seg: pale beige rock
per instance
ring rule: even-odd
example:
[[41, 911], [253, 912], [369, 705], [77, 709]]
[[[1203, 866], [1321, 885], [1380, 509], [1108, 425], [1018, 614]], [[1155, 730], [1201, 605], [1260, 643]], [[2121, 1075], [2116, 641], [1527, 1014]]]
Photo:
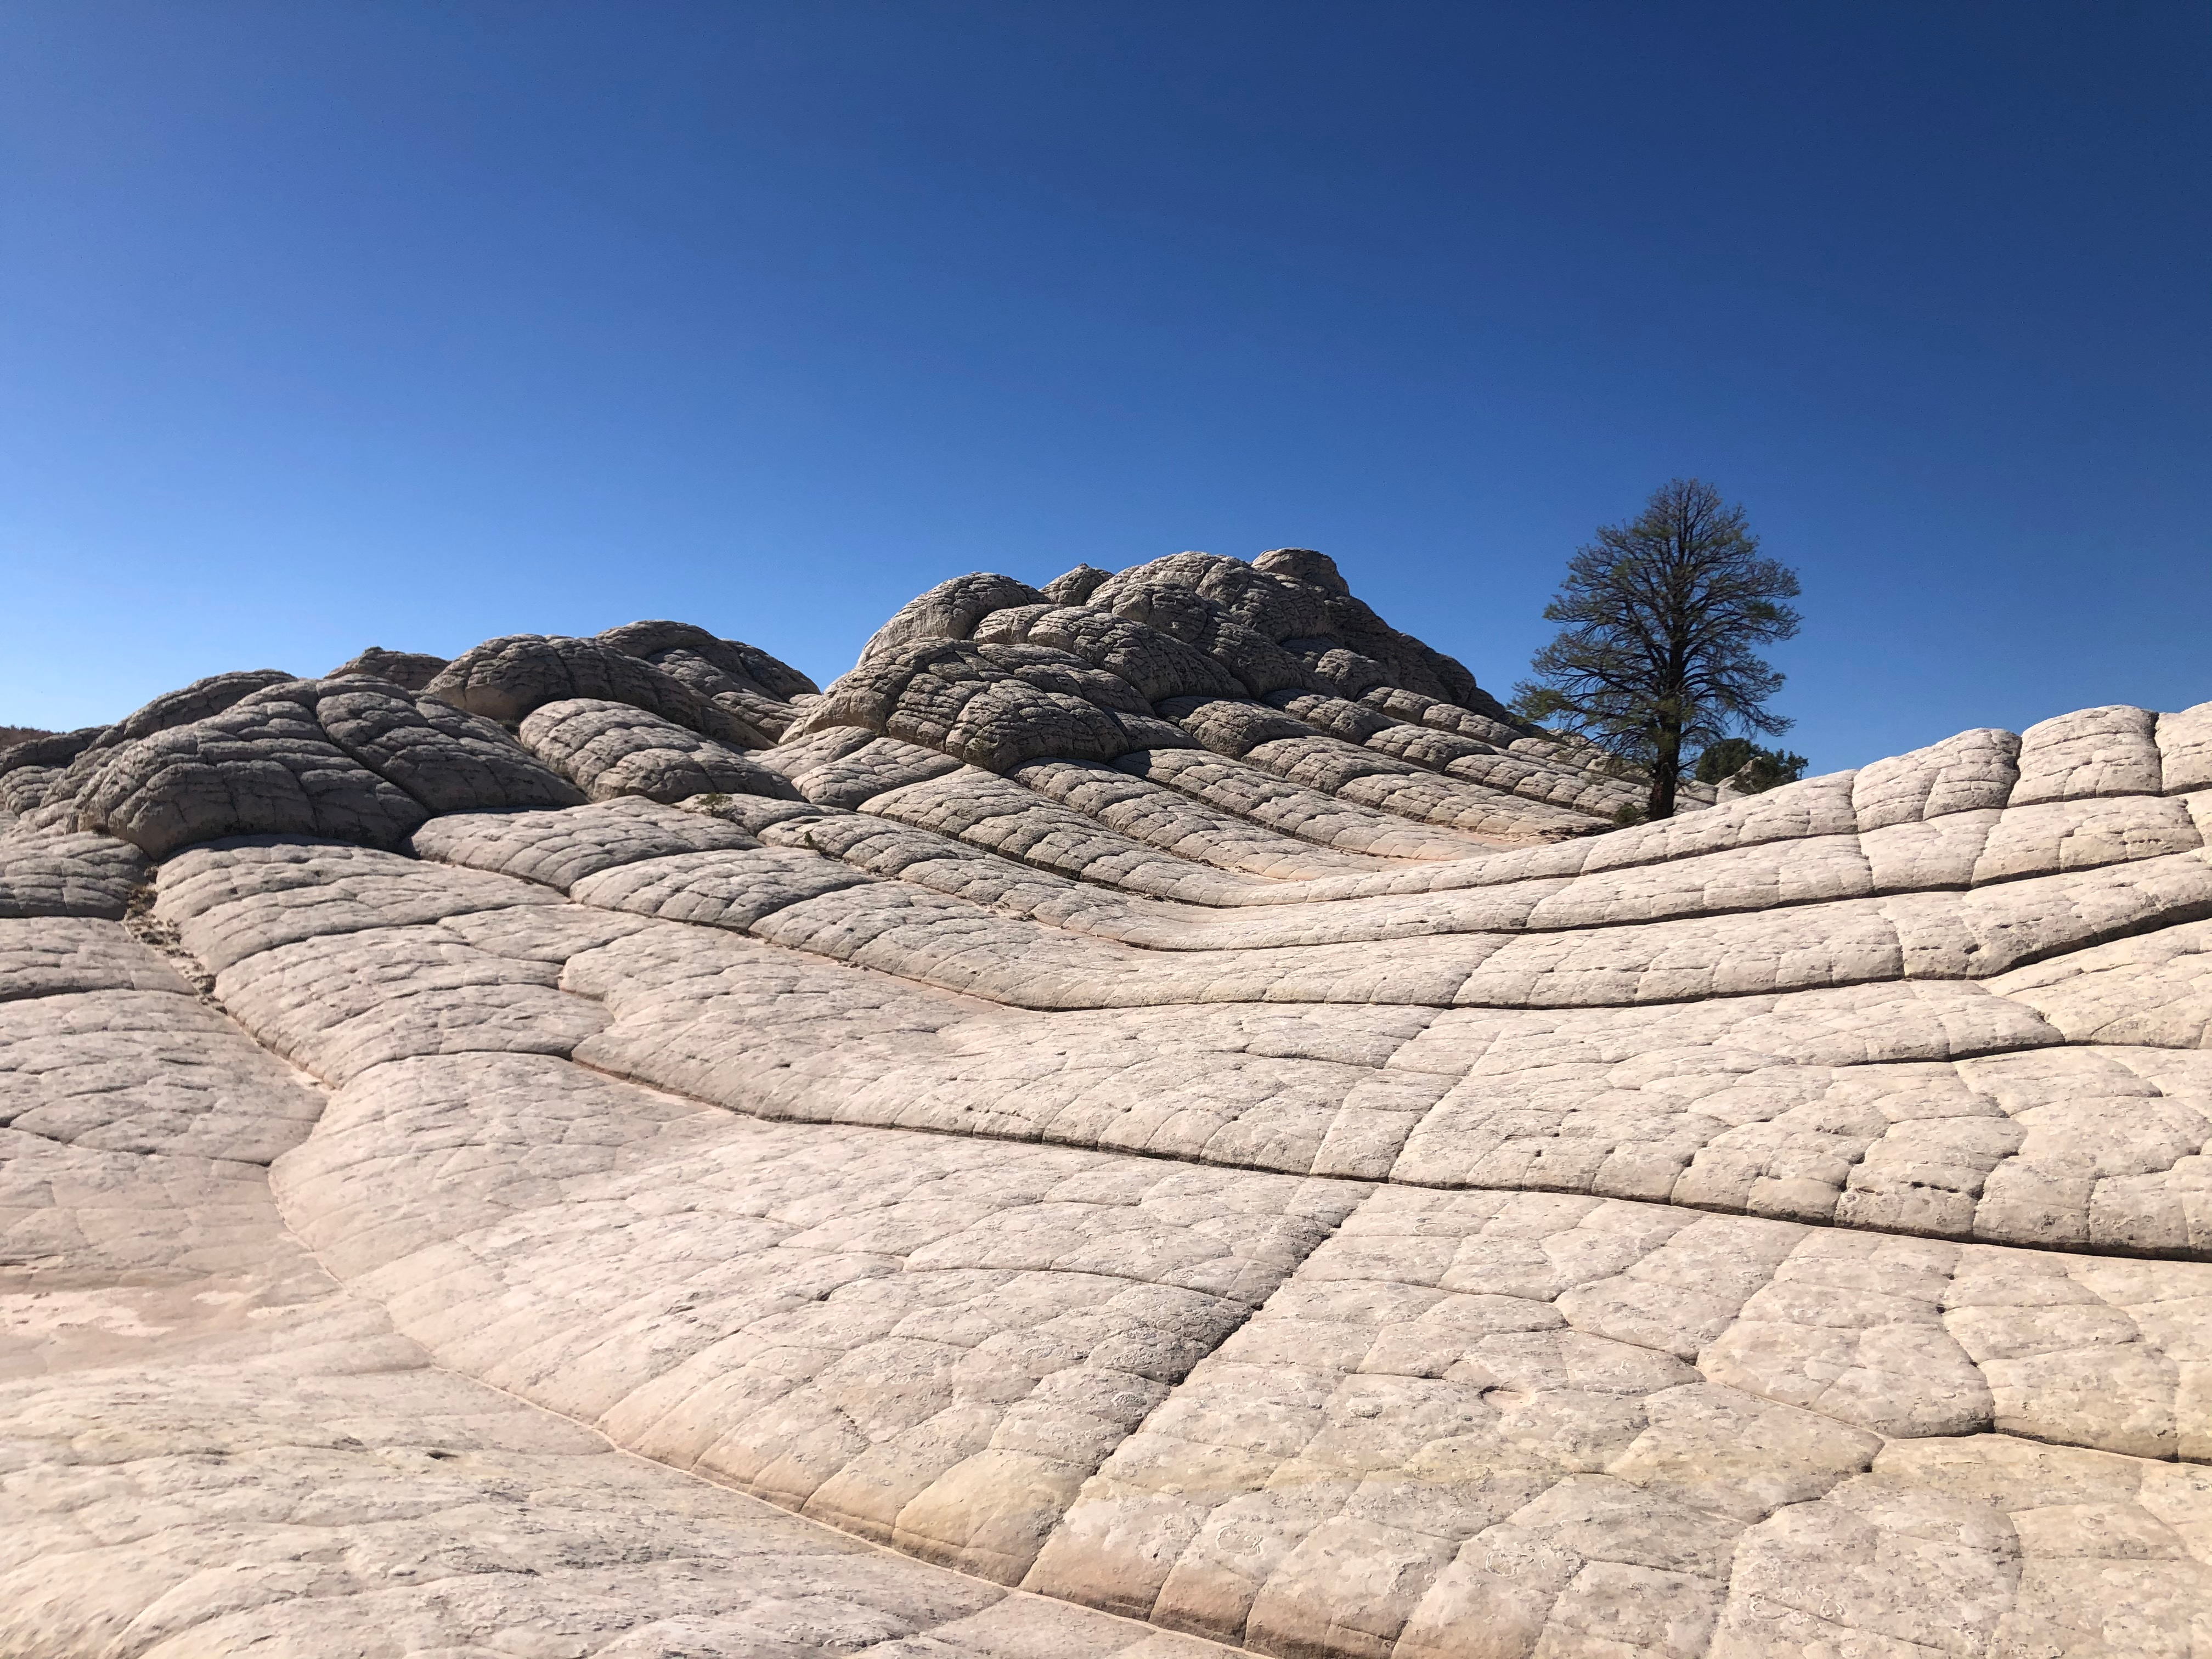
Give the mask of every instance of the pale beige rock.
[[77, 1147], [128, 1153], [192, 1156], [263, 1165], [303, 1138], [320, 1109], [319, 1098], [179, 986], [175, 989], [109, 989], [58, 993], [0, 1005], [0, 1123], [13, 1132]]
[[[476, 715], [368, 680], [218, 675], [108, 727], [9, 757], [0, 887], [0, 1649], [32, 1654], [799, 1655], [1167, 1657], [1215, 1638], [1282, 1656], [2193, 1653], [2212, 1626], [2212, 866], [2203, 713], [2094, 708], [2013, 735], [1976, 731], [1895, 759], [1596, 835], [1636, 788], [1589, 745], [1519, 726], [1458, 666], [1376, 619], [1320, 554], [1282, 549], [1252, 563], [1193, 553], [1032, 586], [978, 575], [925, 595], [826, 693], [756, 648], [672, 622], [480, 647], [432, 683]], [[89, 804], [166, 860], [76, 826]]]
[[2163, 786], [2160, 753], [2153, 736], [2157, 717], [2152, 711], [2125, 706], [2111, 706], [2062, 715], [2030, 727], [2021, 735], [2020, 778], [2011, 794], [2011, 805], [2104, 796], [2158, 793]]
[[185, 992], [188, 988], [171, 966], [133, 940], [112, 921], [87, 918], [43, 918], [33, 920], [0, 919], [0, 1004], [63, 994], [119, 990]]
[[0, 836], [0, 917], [94, 916], [116, 921], [124, 915], [131, 892], [147, 878], [151, 866], [139, 849], [125, 842], [98, 834], [52, 833]]
[[1868, 833], [1893, 825], [1933, 821], [1953, 813], [2003, 807], [2011, 798], [2018, 778], [2021, 739], [2011, 732], [1986, 729], [1966, 732], [1907, 755], [1875, 762], [1854, 775], [1851, 799], [1857, 829]]
[[1999, 808], [1972, 808], [1925, 820], [1911, 820], [1863, 832], [1858, 838], [1858, 848], [1867, 861], [1873, 890], [1878, 894], [1970, 887], [1991, 833], [2005, 815]]
[[865, 729], [836, 727], [762, 753], [760, 763], [790, 778], [798, 793], [817, 805], [851, 809], [907, 786], [963, 769], [961, 763], [951, 757], [895, 738], [872, 736]]
[[[1273, 1650], [1356, 1653], [1571, 1650], [1595, 1633], [1638, 1652], [1757, 1651], [1711, 1644], [1725, 1625], [1804, 1631], [1814, 1616], [1844, 1642], [1953, 1620], [1954, 1650], [2051, 1621], [2013, 1564], [2062, 1572], [2084, 1534], [2018, 1528], [2003, 1517], [2051, 1508], [2044, 1486], [2106, 1499], [2110, 1522], [2178, 1543], [2172, 1525], [2143, 1503], [2200, 1515], [2212, 1480], [2166, 1484], [2170, 1464], [2023, 1441], [2005, 1413], [2034, 1401], [2031, 1434], [2068, 1422], [2104, 1437], [2157, 1443], [2174, 1371], [2153, 1361], [2132, 1415], [2125, 1382], [2094, 1401], [2082, 1383], [2126, 1366], [2083, 1353], [2075, 1389], [2021, 1389], [2004, 1358], [1983, 1358], [1982, 1296], [2008, 1284], [2020, 1307], [2046, 1306], [2053, 1273], [2079, 1296], [2063, 1259], [1994, 1253], [1565, 1200], [1448, 1197], [1387, 1188], [1364, 1207], [1088, 1481], [1028, 1579], [1033, 1587]], [[1979, 1553], [1952, 1551], [1924, 1605], [1869, 1574], [1884, 1520], [1907, 1536], [1980, 1516]], [[2151, 1629], [2203, 1616], [2212, 1572], [2171, 1543]], [[2065, 1617], [2074, 1630], [2129, 1626], [2138, 1579], [2100, 1584]], [[1871, 1523], [1864, 1547], [1825, 1552], [1807, 1545]], [[1724, 1243], [1712, 1229], [1765, 1229]]]
[[2212, 703], [2204, 703], [2180, 712], [2159, 715], [2155, 734], [2161, 757], [2161, 785], [2166, 793], [2180, 793], [2212, 787]]
[[577, 697], [544, 704], [523, 720], [518, 732], [522, 744], [597, 802], [633, 795], [666, 804], [713, 791], [787, 798], [794, 793], [781, 775], [759, 764], [744, 753], [647, 710], [617, 702]]
[[[557, 991], [560, 960], [536, 960], [463, 938], [437, 925], [361, 930], [289, 943], [249, 957], [216, 975], [216, 995], [270, 1048], [331, 1081], [343, 1081], [385, 1061], [425, 1054], [483, 1051], [566, 1054], [606, 1023], [602, 1011]], [[572, 951], [599, 940], [575, 935], [562, 944]]]
[[2035, 1009], [2074, 1042], [2136, 1043], [2182, 1048], [2212, 1047], [2212, 923], [2194, 922], [2086, 950], [2004, 975], [1992, 983], [2008, 998]]
[[632, 796], [563, 811], [513, 814], [453, 814], [432, 821], [411, 837], [410, 848], [422, 858], [541, 883], [566, 893], [576, 880], [619, 865], [686, 852], [757, 845], [754, 837], [736, 827], [704, 816]]
[[2091, 868], [2196, 850], [2204, 842], [2184, 799], [2137, 796], [2066, 800], [2012, 808], [2001, 815], [1992, 828], [1971, 877], [1976, 884], [2055, 872]]
[[[310, 1155], [287, 1162], [280, 1188], [288, 1211], [325, 1259], [371, 1270], [359, 1282], [450, 1364], [589, 1422], [660, 1461], [700, 1469], [793, 1508], [1005, 1582], [1020, 1576], [1065, 1498], [1109, 1446], [1254, 1307], [1362, 1196], [1361, 1188], [1260, 1176], [1232, 1177], [1088, 1154], [823, 1127], [764, 1128], [714, 1113], [648, 1115], [649, 1098], [550, 1060], [501, 1058], [380, 1067], [339, 1095]], [[482, 1174], [454, 1184], [455, 1148]], [[562, 1213], [597, 1218], [580, 1236]]]
[[[1344, 774], [1309, 767], [1301, 771], [1289, 757], [1271, 757], [1282, 763], [1273, 769], [1226, 760], [1197, 750], [1152, 749], [1125, 754], [1116, 762], [1117, 770], [1169, 787], [1204, 803], [1293, 836], [1340, 851], [1402, 858], [1445, 858], [1467, 855], [1475, 848], [1443, 830], [1407, 823], [1405, 817], [1351, 792], [1371, 774], [1363, 769]], [[1517, 810], [1492, 805], [1498, 824], [1521, 822]], [[1412, 787], [1415, 774], [1409, 768], [1402, 774], [1383, 773]], [[1335, 787], [1308, 787], [1309, 782]]]
[[392, 854], [331, 844], [253, 840], [197, 848], [168, 860], [161, 872], [157, 911], [179, 931], [185, 947], [216, 973], [257, 952], [307, 939], [378, 927], [440, 921], [452, 916], [525, 904], [558, 903], [557, 897], [531, 884], [495, 875], [446, 869]]
[[[431, 1365], [375, 1306], [340, 1290], [281, 1229], [258, 1170], [206, 1158], [100, 1152], [46, 1142], [0, 1158], [4, 1214], [44, 1216], [51, 1255], [27, 1259], [10, 1230], [11, 1265], [0, 1269], [0, 1455], [9, 1501], [0, 1508], [0, 1646], [29, 1659], [76, 1659], [88, 1653], [327, 1655], [361, 1650], [369, 1632], [392, 1654], [647, 1655], [674, 1638], [702, 1656], [922, 1651], [961, 1659], [1056, 1655], [1198, 1659], [1206, 1644], [900, 1559], [724, 1490], [620, 1453], [579, 1426]], [[209, 1040], [246, 1080], [267, 1066], [233, 1028]], [[236, 1081], [231, 1100], [246, 1109], [262, 1084]]]

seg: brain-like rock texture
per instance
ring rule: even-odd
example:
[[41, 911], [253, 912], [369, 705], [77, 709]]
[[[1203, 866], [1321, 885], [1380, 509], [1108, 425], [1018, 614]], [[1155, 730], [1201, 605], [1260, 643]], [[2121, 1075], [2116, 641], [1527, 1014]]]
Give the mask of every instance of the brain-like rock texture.
[[426, 653], [396, 652], [372, 646], [324, 676], [331, 679], [360, 678], [386, 682], [410, 690], [421, 690], [447, 665], [447, 659]]
[[1909, 1659], [2205, 1654], [2212, 1615], [2212, 710], [2085, 709], [2017, 733], [1981, 729], [1862, 768], [1613, 830], [1636, 787], [1588, 746], [1516, 722], [1461, 665], [1381, 621], [1321, 553], [1281, 549], [1248, 562], [1195, 553], [1030, 585], [975, 574], [916, 599], [825, 689], [757, 647], [672, 621], [490, 641], [450, 661], [374, 647], [319, 680], [218, 673], [118, 722], [0, 752], [0, 1651], [13, 1656], [685, 1656], [1179, 1659], [1230, 1648], [1304, 1659]]

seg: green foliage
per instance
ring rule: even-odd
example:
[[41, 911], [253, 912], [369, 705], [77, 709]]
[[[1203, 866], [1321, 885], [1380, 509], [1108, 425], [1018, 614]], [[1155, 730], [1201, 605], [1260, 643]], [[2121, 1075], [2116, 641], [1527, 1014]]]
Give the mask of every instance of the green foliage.
[[1785, 601], [1801, 592], [1795, 572], [1761, 554], [1742, 513], [1703, 481], [1676, 479], [1660, 488], [1631, 524], [1601, 528], [1594, 543], [1577, 550], [1544, 617], [1565, 626], [1532, 659], [1534, 678], [1516, 687], [1514, 710], [1524, 719], [1580, 733], [1638, 769], [1650, 780], [1649, 818], [1671, 817], [1686, 751], [1711, 747], [1739, 728], [1758, 735], [1778, 736], [1792, 723], [1765, 708], [1784, 680], [1753, 647], [1795, 635], [1802, 618]]
[[1808, 763], [1807, 757], [1790, 751], [1765, 749], [1741, 737], [1729, 737], [1709, 745], [1700, 755], [1693, 775], [1699, 782], [1716, 786], [1732, 778], [1739, 793], [1757, 793], [1801, 779]]

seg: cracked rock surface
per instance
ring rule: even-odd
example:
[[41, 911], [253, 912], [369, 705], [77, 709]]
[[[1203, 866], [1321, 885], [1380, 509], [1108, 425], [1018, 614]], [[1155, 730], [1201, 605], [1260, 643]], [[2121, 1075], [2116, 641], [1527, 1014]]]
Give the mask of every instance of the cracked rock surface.
[[0, 1651], [28, 1656], [874, 1656], [876, 1659], [1188, 1659], [1227, 1647], [1297, 1659], [1912, 1659], [2205, 1654], [2212, 1624], [2212, 710], [2090, 709], [1601, 835], [1633, 788], [1588, 746], [1518, 724], [1461, 666], [1376, 618], [1322, 554], [1283, 549], [1249, 562], [1191, 554], [1047, 582], [963, 576], [908, 605], [825, 690], [758, 648], [676, 622], [494, 641], [448, 662], [375, 647], [320, 681], [218, 674], [118, 723], [0, 753]]

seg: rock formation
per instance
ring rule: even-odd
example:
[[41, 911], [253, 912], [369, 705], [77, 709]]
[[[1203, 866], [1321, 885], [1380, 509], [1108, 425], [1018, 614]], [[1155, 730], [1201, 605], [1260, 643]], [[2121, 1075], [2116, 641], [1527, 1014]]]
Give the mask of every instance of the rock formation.
[[1518, 724], [1456, 663], [1382, 623], [1319, 553], [1283, 549], [1249, 562], [1194, 554], [1048, 583], [963, 576], [906, 606], [826, 690], [758, 649], [673, 622], [489, 642], [449, 662], [374, 648], [318, 681], [261, 670], [204, 679], [118, 722], [0, 752], [1, 1653], [33, 1656], [869, 1655], [875, 1659], [1188, 1659], [1225, 1647], [1307, 1659], [2201, 1655], [2212, 1630], [2212, 712], [2098, 708], [1609, 831], [1638, 789], [1591, 748]]

